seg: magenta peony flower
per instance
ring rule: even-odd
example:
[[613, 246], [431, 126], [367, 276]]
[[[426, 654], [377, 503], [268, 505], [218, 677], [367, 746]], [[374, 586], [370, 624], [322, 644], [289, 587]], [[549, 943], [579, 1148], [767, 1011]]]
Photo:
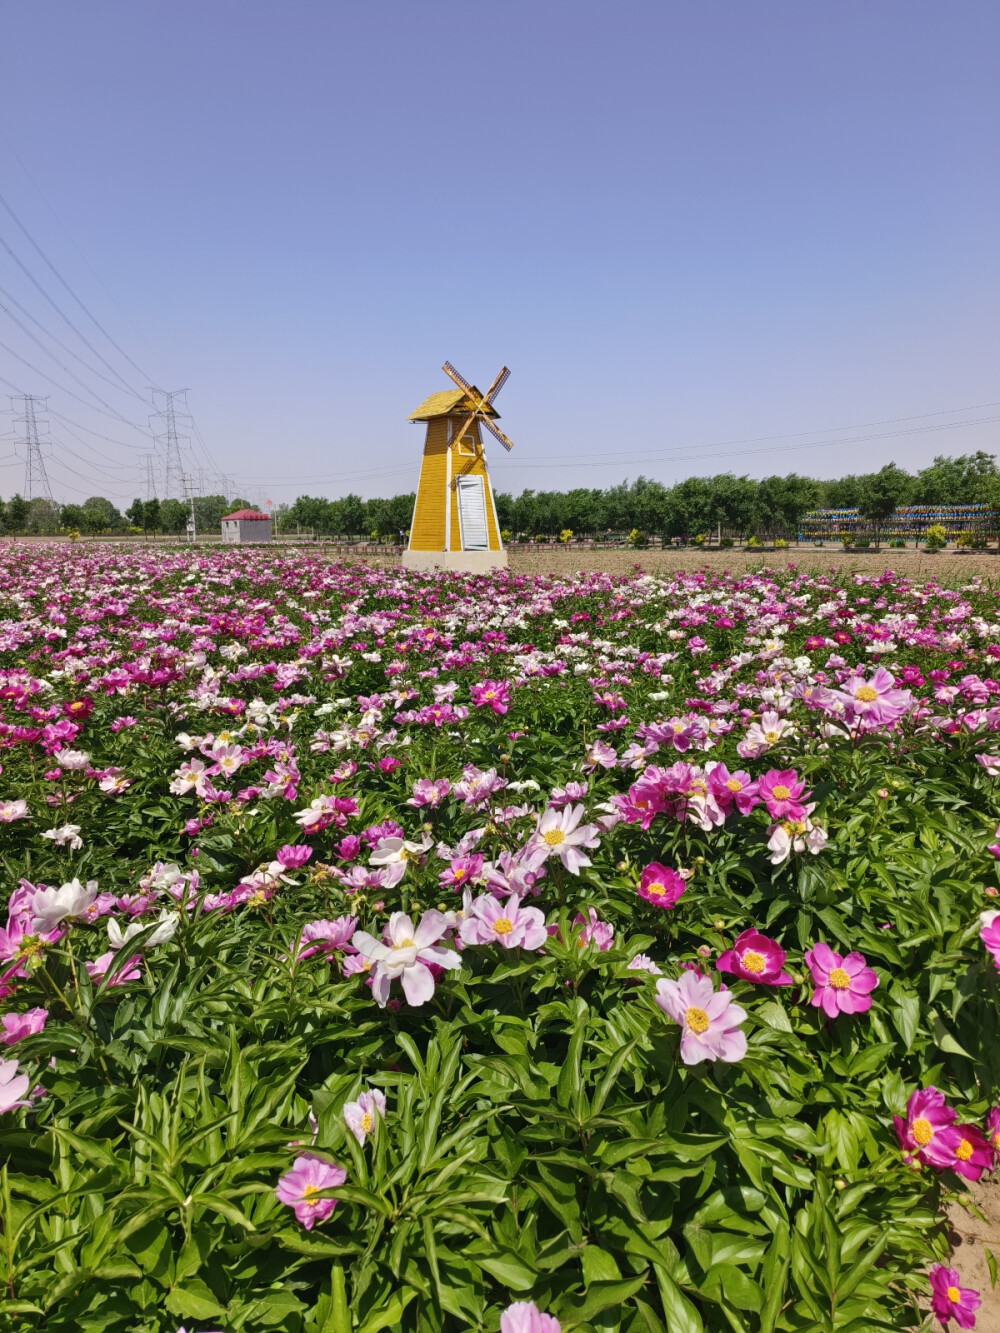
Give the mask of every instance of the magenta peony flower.
[[439, 884], [456, 892], [479, 877], [483, 869], [485, 858], [482, 854], [475, 853], [469, 855], [453, 857], [448, 868], [439, 875]]
[[584, 947], [593, 942], [601, 952], [607, 951], [611, 947], [614, 936], [614, 925], [600, 920], [594, 907], [588, 907], [586, 919], [582, 914], [577, 914], [572, 924], [584, 927], [578, 933], [578, 943], [580, 947]]
[[829, 1018], [834, 1018], [840, 1013], [859, 1013], [867, 1011], [871, 1006], [870, 992], [878, 986], [878, 976], [867, 964], [863, 955], [853, 952], [842, 958], [823, 942], [819, 942], [804, 954], [804, 960], [809, 967], [816, 987], [812, 997], [813, 1006], [822, 1008]]
[[420, 778], [413, 783], [413, 795], [406, 803], [417, 808], [428, 806], [435, 809], [447, 797], [451, 790], [451, 784], [449, 780]]
[[463, 943], [474, 945], [498, 943], [507, 948], [522, 947], [531, 950], [541, 949], [547, 938], [544, 914], [537, 908], [521, 908], [518, 894], [511, 894], [503, 904], [489, 893], [471, 901], [469, 915], [462, 920], [459, 931]]
[[805, 795], [805, 786], [795, 770], [769, 770], [757, 783], [759, 795], [773, 819], [782, 820], [804, 821], [809, 812], [800, 798]]
[[307, 863], [311, 857], [313, 849], [307, 845], [284, 845], [276, 852], [275, 859], [286, 869], [298, 869]]
[[685, 1064], [694, 1065], [705, 1059], [732, 1062], [740, 1061], [747, 1051], [746, 1035], [737, 1029], [747, 1016], [728, 991], [714, 991], [711, 978], [703, 976], [692, 970], [686, 970], [679, 980], [660, 979], [657, 983], [656, 1003], [665, 1013], [682, 1027], [680, 1053]]
[[4, 1032], [0, 1035], [0, 1042], [6, 1045], [12, 1045], [27, 1036], [36, 1034], [42, 1031], [46, 1023], [48, 1015], [46, 1008], [34, 1008], [22, 1014], [4, 1014], [1, 1020]]
[[505, 714], [508, 710], [510, 700], [509, 696], [510, 688], [506, 682], [488, 680], [470, 687], [470, 696], [474, 705], [478, 707], [488, 707], [497, 715]]
[[1000, 1156], [1000, 1106], [993, 1106], [987, 1114], [986, 1127], [987, 1136], [994, 1153]]
[[1000, 910], [987, 910], [980, 914], [980, 926], [979, 937], [992, 958], [996, 968], [1000, 971]]
[[908, 1100], [905, 1120], [894, 1115], [893, 1123], [905, 1160], [942, 1169], [953, 1166], [961, 1136], [955, 1125], [956, 1113], [945, 1101], [944, 1095], [933, 1086], [915, 1090]]
[[734, 806], [742, 814], [748, 814], [761, 800], [758, 789], [758, 784], [752, 780], [749, 774], [741, 770], [731, 774], [724, 763], [718, 763], [711, 766], [706, 765], [708, 788], [716, 803], [728, 814]]
[[500, 1333], [561, 1333], [560, 1323], [554, 1316], [541, 1312], [533, 1302], [519, 1302], [512, 1303], [500, 1316]]
[[653, 862], [643, 869], [637, 889], [638, 896], [653, 904], [665, 908], [673, 907], [685, 891], [685, 882], [678, 872], [659, 863]]
[[967, 1124], [955, 1125], [960, 1140], [954, 1150], [954, 1157], [949, 1165], [952, 1170], [967, 1179], [977, 1181], [985, 1171], [992, 1169], [994, 1158], [993, 1150], [990, 1142], [978, 1127]]
[[773, 940], [751, 928], [742, 932], [736, 940], [732, 948], [721, 954], [716, 965], [718, 970], [731, 973], [744, 980], [759, 984], [782, 986], [791, 984], [792, 978], [782, 970], [786, 956], [785, 951]]
[[278, 1201], [293, 1208], [296, 1218], [308, 1231], [317, 1223], [325, 1221], [336, 1207], [337, 1199], [322, 1196], [321, 1192], [344, 1184], [348, 1175], [345, 1170], [311, 1154], [303, 1154], [296, 1158], [292, 1168], [281, 1177], [274, 1192]]
[[895, 722], [912, 707], [913, 697], [910, 691], [894, 689], [895, 679], [889, 671], [880, 666], [873, 674], [870, 680], [865, 681], [862, 675], [851, 675], [843, 683], [839, 697], [853, 709], [860, 722], [867, 727], [888, 725]]
[[981, 1304], [981, 1298], [975, 1290], [961, 1287], [957, 1270], [934, 1264], [928, 1274], [931, 1291], [931, 1308], [936, 1318], [944, 1324], [953, 1319], [960, 1328], [973, 1328], [975, 1324], [975, 1312]]

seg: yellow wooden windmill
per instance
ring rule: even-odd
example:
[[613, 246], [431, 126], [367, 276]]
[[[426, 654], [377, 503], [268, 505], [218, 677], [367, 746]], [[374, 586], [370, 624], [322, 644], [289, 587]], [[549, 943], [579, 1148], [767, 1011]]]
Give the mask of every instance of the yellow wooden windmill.
[[441, 568], [477, 572], [509, 564], [501, 538], [483, 447], [482, 427], [489, 431], [509, 451], [513, 444], [494, 423], [498, 416], [492, 402], [511, 372], [504, 366], [485, 394], [464, 379], [448, 361], [442, 368], [457, 387], [430, 395], [407, 420], [427, 423], [426, 437], [408, 548], [403, 552], [403, 566], [421, 569]]

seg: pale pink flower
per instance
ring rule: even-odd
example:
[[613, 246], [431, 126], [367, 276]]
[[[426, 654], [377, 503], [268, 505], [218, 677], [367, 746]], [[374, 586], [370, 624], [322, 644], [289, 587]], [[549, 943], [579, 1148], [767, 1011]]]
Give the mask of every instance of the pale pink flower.
[[511, 1303], [500, 1317], [500, 1333], [561, 1333], [561, 1325], [554, 1316], [541, 1312], [533, 1302], [518, 1302]]
[[47, 1020], [48, 1014], [46, 1008], [33, 1008], [22, 1014], [4, 1014], [0, 1020], [4, 1030], [0, 1037], [0, 1042], [6, 1045], [12, 1045], [27, 1036], [34, 1035], [42, 1031]]
[[292, 1208], [297, 1219], [306, 1230], [311, 1230], [316, 1223], [326, 1221], [338, 1203], [336, 1199], [323, 1196], [323, 1192], [343, 1185], [347, 1178], [347, 1171], [311, 1154], [303, 1154], [295, 1159], [292, 1168], [281, 1177], [275, 1190], [278, 1201]]
[[458, 952], [436, 945], [448, 929], [448, 922], [440, 912], [433, 910], [424, 913], [416, 927], [407, 913], [393, 912], [384, 933], [388, 941], [381, 941], [361, 930], [353, 935], [352, 944], [365, 959], [371, 962], [373, 996], [380, 1007], [385, 1007], [393, 980], [400, 979], [408, 1004], [419, 1007], [433, 996], [435, 986], [434, 975], [430, 968], [435, 965], [445, 969], [459, 969], [462, 964]]
[[[109, 983], [109, 987], [115, 987], [139, 979], [142, 960], [140, 954], [135, 954], [125, 961]], [[110, 951], [101, 955], [93, 961], [85, 962], [85, 968], [91, 979], [99, 982], [105, 977], [116, 956], [116, 951]]]
[[0, 801], [0, 824], [8, 824], [20, 819], [29, 817], [27, 801], [23, 799]]
[[593, 907], [588, 907], [586, 919], [581, 913], [575, 916], [573, 923], [582, 927], [577, 936], [579, 946], [584, 947], [592, 943], [596, 944], [600, 952], [607, 951], [612, 946], [614, 935], [614, 926], [610, 923], [602, 921]]
[[0, 1113], [28, 1104], [25, 1098], [30, 1082], [28, 1075], [19, 1073], [17, 1060], [0, 1060]]
[[580, 823], [585, 813], [583, 805], [579, 805], [557, 809], [548, 807], [539, 818], [536, 830], [528, 844], [531, 861], [536, 866], [540, 866], [546, 859], [557, 857], [568, 871], [578, 875], [581, 869], [593, 863], [581, 849], [585, 847], [591, 849], [598, 847], [600, 840], [594, 825]]
[[747, 1049], [746, 1035], [738, 1030], [747, 1013], [733, 1001], [732, 993], [724, 990], [715, 991], [710, 977], [703, 976], [692, 970], [686, 970], [679, 980], [662, 979], [657, 982], [656, 1004], [670, 1017], [682, 1027], [680, 1053], [685, 1064], [694, 1065], [703, 1060], [720, 1060], [731, 1063], [742, 1059]]
[[756, 758], [763, 754], [782, 739], [791, 737], [795, 731], [794, 725], [775, 711], [766, 711], [761, 714], [759, 722], [755, 722], [748, 728], [745, 738], [737, 744], [737, 753], [743, 758]]
[[436, 779], [420, 778], [413, 783], [413, 796], [407, 800], [407, 804], [416, 808], [425, 807], [436, 808], [449, 794], [451, 790], [451, 782], [447, 779]]
[[345, 1103], [343, 1110], [344, 1120], [359, 1144], [363, 1146], [368, 1136], [374, 1131], [376, 1120], [385, 1116], [386, 1102], [384, 1093], [378, 1089], [369, 1089], [360, 1094], [357, 1101]]
[[507, 948], [521, 947], [531, 950], [541, 949], [547, 938], [544, 914], [537, 908], [521, 908], [518, 894], [511, 894], [504, 903], [488, 893], [472, 901], [468, 913], [460, 924], [460, 937], [464, 943], [474, 945], [498, 943]]

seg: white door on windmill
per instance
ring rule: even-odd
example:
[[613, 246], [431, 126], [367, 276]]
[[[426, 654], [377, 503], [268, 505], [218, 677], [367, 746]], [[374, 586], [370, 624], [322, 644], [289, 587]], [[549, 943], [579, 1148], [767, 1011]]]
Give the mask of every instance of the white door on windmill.
[[456, 481], [462, 550], [473, 551], [489, 549], [483, 478], [476, 475], [458, 477]]

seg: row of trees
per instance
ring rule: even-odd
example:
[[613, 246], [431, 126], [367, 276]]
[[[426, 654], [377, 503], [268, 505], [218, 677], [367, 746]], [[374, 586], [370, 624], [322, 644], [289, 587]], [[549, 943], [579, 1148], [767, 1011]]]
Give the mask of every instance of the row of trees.
[[[606, 489], [578, 488], [568, 491], [522, 491], [519, 496], [497, 491], [495, 498], [501, 528], [521, 537], [554, 536], [567, 529], [579, 537], [632, 532], [679, 539], [716, 532], [773, 539], [795, 535], [806, 512], [817, 508], [858, 508], [876, 530], [898, 506], [908, 504], [934, 505], [984, 503], [1000, 505], [1000, 477], [994, 456], [980, 452], [955, 458], [939, 457], [928, 467], [913, 475], [891, 463], [877, 472], [831, 480], [815, 480], [793, 473], [756, 480], [728, 473], [702, 478], [695, 476], [670, 487], [644, 477]], [[365, 501], [353, 493], [335, 501], [302, 495], [287, 511], [282, 522], [325, 535], [352, 537], [374, 534], [390, 539], [410, 527], [414, 494]]]
[[[671, 487], [644, 477], [606, 489], [578, 488], [566, 492], [524, 490], [517, 496], [499, 491], [495, 496], [500, 527], [520, 537], [554, 536], [567, 529], [580, 537], [636, 531], [652, 536], [683, 539], [716, 532], [770, 539], [795, 535], [804, 514], [814, 508], [858, 508], [877, 530], [899, 505], [990, 504], [1000, 509], [1000, 476], [994, 456], [981, 451], [971, 455], [935, 458], [931, 466], [911, 474], [891, 463], [877, 472], [819, 481], [793, 473], [756, 480], [731, 473], [689, 478]], [[177, 500], [136, 500], [123, 514], [105, 497], [92, 497], [80, 505], [58, 506], [42, 498], [27, 502], [19, 494], [0, 506], [0, 530], [8, 532], [51, 532], [74, 530], [96, 535], [138, 529], [146, 533], [182, 534], [186, 527], [190, 506]], [[309, 532], [345, 538], [370, 537], [393, 540], [411, 527], [414, 493], [366, 500], [352, 493], [334, 500], [300, 495], [293, 505], [278, 505], [273, 514], [282, 533]], [[214, 495], [194, 499], [198, 533], [218, 533], [223, 514], [247, 505], [247, 501]]]

